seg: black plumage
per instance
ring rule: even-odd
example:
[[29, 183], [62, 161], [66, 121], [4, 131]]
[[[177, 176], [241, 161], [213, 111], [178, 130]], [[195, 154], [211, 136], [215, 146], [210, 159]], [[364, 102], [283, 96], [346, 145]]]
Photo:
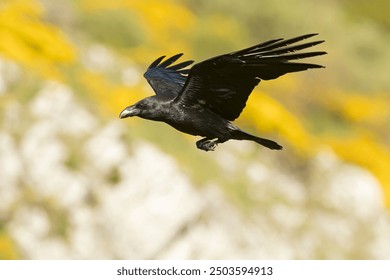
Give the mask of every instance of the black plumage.
[[164, 122], [185, 133], [205, 137], [196, 143], [198, 148], [207, 151], [214, 150], [217, 144], [225, 142], [229, 139], [254, 141], [271, 149], [283, 149], [280, 145], [273, 141], [255, 136], [245, 132], [230, 122], [239, 117], [251, 92], [260, 81], [274, 79], [287, 73], [302, 71], [313, 68], [322, 68], [322, 65], [298, 62], [296, 60], [327, 54], [323, 51], [307, 52], [297, 52], [319, 44], [325, 41], [299, 42], [318, 34], [308, 34], [286, 40], [282, 39], [271, 40], [245, 49], [214, 57], [196, 64], [190, 69], [185, 68], [194, 62], [188, 61], [174, 64], [182, 55], [181, 53], [164, 60], [165, 56], [160, 57], [151, 64], [144, 75], [156, 94], [146, 98], [124, 109], [120, 114], [120, 118], [135, 116], [147, 119]]

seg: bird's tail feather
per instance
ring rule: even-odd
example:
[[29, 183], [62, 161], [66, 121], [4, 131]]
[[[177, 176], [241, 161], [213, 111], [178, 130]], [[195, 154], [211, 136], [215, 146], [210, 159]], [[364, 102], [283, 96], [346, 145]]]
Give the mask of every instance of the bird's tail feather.
[[254, 140], [253, 138], [253, 141], [270, 149], [275, 150], [279, 150], [283, 149], [283, 147], [274, 141], [268, 139], [257, 137], [256, 136]]
[[241, 130], [235, 130], [233, 134], [233, 139], [240, 140], [248, 140], [253, 141], [270, 149], [275, 150], [279, 150], [283, 149], [283, 147], [274, 141], [267, 139], [258, 137], [245, 132]]

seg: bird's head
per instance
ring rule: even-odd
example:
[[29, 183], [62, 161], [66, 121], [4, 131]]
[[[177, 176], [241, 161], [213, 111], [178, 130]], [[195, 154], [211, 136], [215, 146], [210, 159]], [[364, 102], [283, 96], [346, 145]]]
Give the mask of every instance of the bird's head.
[[158, 103], [152, 97], [148, 97], [148, 98], [143, 99], [136, 103], [132, 105], [127, 107], [121, 112], [119, 116], [121, 119], [136, 116], [146, 119], [150, 119], [154, 120], [158, 118], [159, 110], [156, 110], [156, 107], [158, 107]]

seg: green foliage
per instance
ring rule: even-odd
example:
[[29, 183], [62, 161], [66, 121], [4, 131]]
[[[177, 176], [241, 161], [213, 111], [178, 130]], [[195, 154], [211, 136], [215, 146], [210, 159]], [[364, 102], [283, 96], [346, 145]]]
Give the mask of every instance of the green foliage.
[[139, 20], [137, 20], [136, 15], [128, 11], [117, 9], [113, 10], [107, 10], [89, 11], [83, 12], [80, 18], [80, 25], [82, 34], [86, 34], [91, 37], [91, 40], [100, 43], [117, 48], [129, 48], [137, 46], [144, 40], [144, 31], [139, 24]]
[[346, 11], [351, 17], [354, 21], [368, 20], [373, 22], [385, 30], [389, 31], [390, 27], [390, 19], [388, 16], [388, 12], [390, 9], [390, 5], [389, 1], [383, 0], [375, 0], [371, 1], [357, 0], [354, 1], [344, 0], [344, 4], [346, 8]]

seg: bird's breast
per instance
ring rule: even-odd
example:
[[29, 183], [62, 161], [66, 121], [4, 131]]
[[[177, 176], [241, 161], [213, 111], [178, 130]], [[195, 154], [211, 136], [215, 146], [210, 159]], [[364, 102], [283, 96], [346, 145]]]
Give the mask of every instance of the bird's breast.
[[183, 108], [178, 108], [177, 112], [167, 121], [165, 122], [167, 123], [176, 129], [187, 134], [203, 136], [204, 137], [217, 138], [223, 135], [227, 132], [229, 122], [218, 115], [204, 108], [200, 108], [182, 107]]

